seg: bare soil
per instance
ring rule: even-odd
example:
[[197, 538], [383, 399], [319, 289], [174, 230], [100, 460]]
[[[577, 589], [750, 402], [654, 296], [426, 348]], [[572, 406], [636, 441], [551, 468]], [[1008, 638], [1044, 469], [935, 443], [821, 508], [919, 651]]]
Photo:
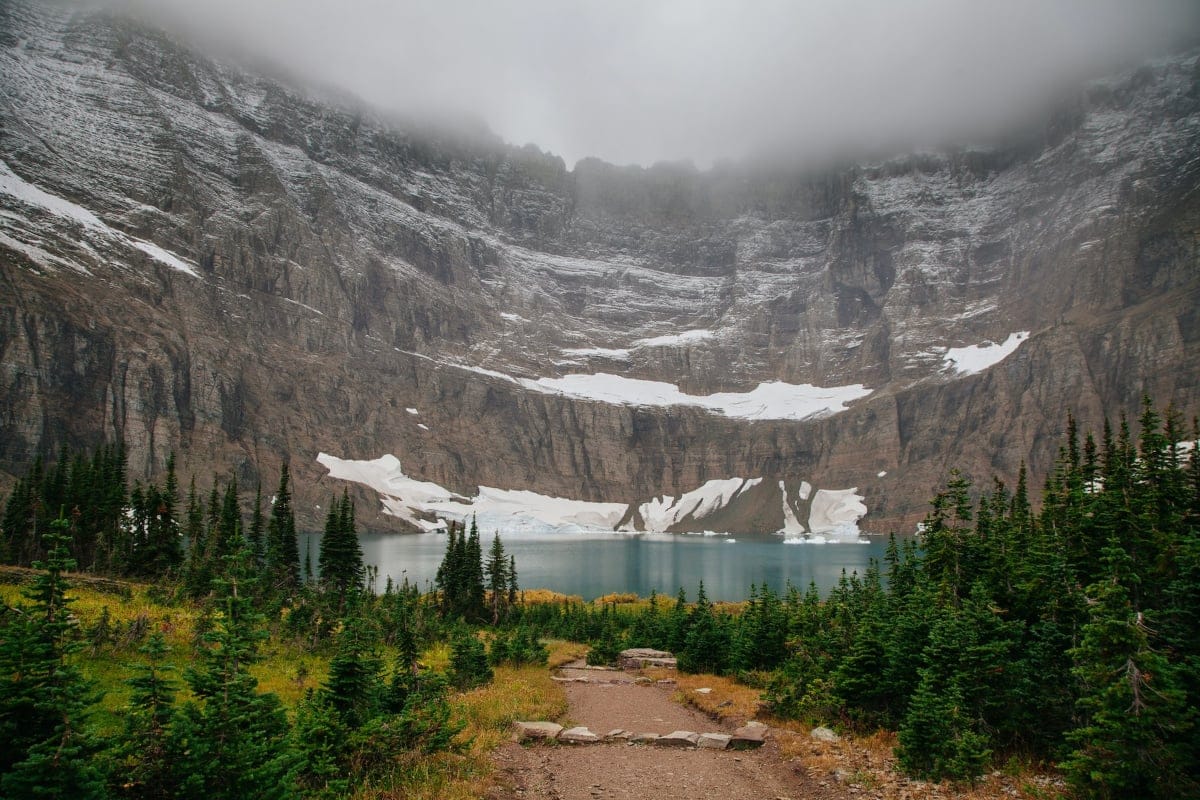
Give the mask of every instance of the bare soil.
[[[493, 796], [506, 800], [694, 800], [710, 797], [725, 800], [762, 800], [845, 797], [840, 787], [820, 786], [796, 765], [782, 757], [775, 742], [769, 739], [762, 749], [745, 751], [684, 750], [624, 742], [584, 745], [506, 745], [495, 752], [502, 785]], [[701, 732], [731, 732], [731, 724], [722, 724], [671, 699], [676, 690], [670, 686], [607, 682], [617, 676], [600, 672], [593, 681], [564, 684], [571, 707], [562, 723], [586, 726], [601, 736], [613, 729], [664, 734], [677, 730]]]

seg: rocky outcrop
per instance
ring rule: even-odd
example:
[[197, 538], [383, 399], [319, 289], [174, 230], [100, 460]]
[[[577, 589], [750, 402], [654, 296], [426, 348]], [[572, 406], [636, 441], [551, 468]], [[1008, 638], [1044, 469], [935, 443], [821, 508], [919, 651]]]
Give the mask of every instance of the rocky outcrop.
[[[1195, 52], [1091, 84], [1053, 127], [1007, 147], [911, 155], [873, 163], [805, 170], [743, 165], [702, 172], [677, 166], [620, 168], [589, 160], [572, 169], [536, 148], [512, 149], [489, 135], [401, 127], [349, 102], [318, 101], [277, 82], [211, 60], [117, 15], [18, 1], [0, 6], [0, 364], [0, 470], [19, 473], [37, 453], [124, 437], [133, 477], [158, 475], [171, 451], [203, 482], [212, 470], [270, 487], [283, 460], [294, 470], [302, 523], [315, 528], [333, 486], [317, 453], [364, 460], [394, 453], [409, 475], [471, 497], [482, 486], [637, 506], [650, 497], [679, 497], [714, 479], [761, 478], [759, 500], [715, 517], [680, 519], [677, 529], [778, 530], [788, 504], [807, 522], [797, 487], [858, 488], [874, 530], [911, 526], [950, 466], [1011, 480], [1025, 461], [1036, 483], [1052, 467], [1067, 408], [1088, 426], [1150, 394], [1191, 414], [1200, 406], [1200, 256], [1196, 248], [1200, 211], [1200, 100]], [[531, 390], [522, 382], [584, 373], [666, 382], [693, 396], [747, 392], [764, 382], [867, 387], [845, 410], [805, 419], [743, 419], [688, 406], [630, 405]], [[975, 374], [951, 369], [947, 352], [1031, 332], [1014, 354]], [[404, 528], [362, 488], [361, 521], [373, 528]]]
[[655, 667], [675, 669], [678, 661], [672, 653], [650, 648], [630, 648], [620, 652], [618, 658], [619, 665], [624, 669], [643, 669], [647, 667]]

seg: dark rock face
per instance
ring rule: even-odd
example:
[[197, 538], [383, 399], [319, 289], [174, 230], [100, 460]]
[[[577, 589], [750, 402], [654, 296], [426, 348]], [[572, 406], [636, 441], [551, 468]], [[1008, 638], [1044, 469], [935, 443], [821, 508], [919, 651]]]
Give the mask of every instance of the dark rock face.
[[[948, 468], [1011, 480], [1025, 460], [1036, 482], [1051, 468], [1067, 408], [1092, 427], [1106, 410], [1133, 409], [1143, 392], [1194, 414], [1200, 376], [1200, 93], [1194, 52], [1091, 85], [1044, 133], [1006, 149], [933, 153], [817, 171], [746, 166], [702, 172], [678, 165], [623, 169], [588, 159], [569, 172], [558, 157], [506, 146], [489, 136], [403, 129], [350, 104], [315, 101], [276, 83], [205, 60], [174, 42], [121, 19], [11, 2], [0, 7], [0, 290], [0, 470], [21, 471], [37, 451], [124, 436], [135, 477], [156, 475], [171, 450], [202, 478], [212, 469], [271, 486], [284, 459], [297, 473], [298, 507], [311, 510], [333, 490], [314, 459], [320, 450], [353, 459], [396, 453], [408, 474], [470, 494], [477, 485], [530, 489], [556, 496], [635, 503], [655, 494], [679, 495], [715, 478], [762, 477], [761, 498], [722, 523], [764, 530], [780, 523], [778, 482], [860, 487], [872, 530], [911, 525]], [[761, 382], [868, 386], [873, 393], [839, 413], [802, 421], [740, 421], [689, 407], [634, 407], [541, 393], [474, 367], [528, 379], [603, 372], [676, 384], [691, 395], [748, 391]], [[1002, 340], [1019, 330], [1032, 334], [1010, 357], [976, 375], [954, 375], [943, 362], [946, 349]], [[699, 330], [711, 335], [655, 342], [642, 340]]]

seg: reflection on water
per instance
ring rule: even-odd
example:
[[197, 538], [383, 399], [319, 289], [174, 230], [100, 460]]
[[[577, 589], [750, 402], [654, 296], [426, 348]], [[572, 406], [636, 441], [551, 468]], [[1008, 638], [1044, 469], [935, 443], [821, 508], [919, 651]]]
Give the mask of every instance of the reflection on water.
[[[682, 585], [691, 600], [701, 579], [710, 599], [745, 600], [751, 584], [767, 584], [782, 592], [788, 583], [804, 588], [813, 581], [824, 595], [838, 580], [842, 571], [864, 573], [870, 559], [882, 560], [887, 537], [870, 537], [865, 541], [787, 544], [779, 536], [739, 535], [735, 537], [659, 534], [620, 534], [516, 533], [502, 536], [506, 551], [515, 556], [520, 586], [524, 588], [545, 588], [590, 599], [611, 592], [635, 592], [645, 597], [653, 590], [673, 596]], [[361, 539], [365, 562], [379, 567], [378, 589], [382, 589], [388, 575], [397, 583], [406, 578], [424, 589], [432, 582], [445, 550], [446, 536], [439, 534], [362, 534]], [[311, 535], [313, 562], [318, 551], [319, 535]], [[485, 557], [492, 534], [481, 534]]]

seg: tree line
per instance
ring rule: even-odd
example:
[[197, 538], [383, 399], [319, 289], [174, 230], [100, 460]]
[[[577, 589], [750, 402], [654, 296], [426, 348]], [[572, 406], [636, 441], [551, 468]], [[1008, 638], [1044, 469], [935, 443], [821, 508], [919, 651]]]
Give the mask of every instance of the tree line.
[[[13, 743], [0, 762], [0, 794], [27, 797], [32, 776], [78, 753], [77, 772], [56, 767], [55, 781], [97, 779], [95, 796], [237, 796], [251, 789], [212, 772], [228, 745], [237, 774], [267, 776], [290, 792], [338, 794], [371, 779], [384, 747], [448, 748], [455, 723], [443, 700], [450, 686], [466, 688], [489, 680], [493, 664], [544, 662], [543, 634], [592, 643], [592, 660], [609, 660], [625, 646], [652, 646], [675, 651], [683, 670], [733, 674], [762, 690], [773, 714], [861, 730], [896, 729], [899, 765], [914, 776], [968, 780], [1011, 758], [1054, 762], [1082, 797], [1184, 797], [1200, 793], [1200, 461], [1195, 421], [1187, 437], [1176, 413], [1158, 413], [1147, 400], [1134, 431], [1125, 419], [1081, 439], [1070, 417], [1057, 463], [1035, 507], [1023, 470], [1014, 488], [995, 480], [980, 491], [957, 472], [936, 495], [917, 539], [890, 541], [883, 562], [842, 578], [825, 599], [815, 589], [755, 587], [739, 611], [711, 603], [701, 584], [695, 603], [653, 596], [643, 608], [521, 603], [514, 563], [497, 535], [485, 560], [477, 525], [452, 524], [434, 594], [390, 583], [378, 597], [368, 592], [348, 494], [330, 504], [319, 568], [326, 581], [304, 581], [296, 545], [285, 470], [268, 519], [259, 500], [243, 528], [235, 488], [211, 489], [205, 504], [192, 488], [180, 529], [185, 552], [174, 573], [184, 596], [200, 596], [208, 611], [197, 623], [195, 662], [183, 677], [194, 699], [177, 706], [177, 681], [156, 668], [153, 638], [133, 679], [134, 709], [123, 750], [102, 748], [87, 736], [87, 687], [70, 652], [81, 644], [62, 594], [62, 572], [81, 554], [105, 570], [153, 569], [171, 549], [149, 544], [173, 513], [170, 486], [140, 488], [145, 517], [107, 481], [122, 469], [119, 449], [33, 471], [19, 483], [4, 511], [4, 557], [18, 561], [36, 555], [45, 571], [22, 606], [0, 608], [0, 675], [22, 677], [0, 683], [0, 734]], [[268, 618], [279, 632], [334, 654], [328, 681], [289, 721], [246, 673]], [[78, 490], [101, 506], [46, 519], [45, 502]], [[450, 642], [452, 664], [443, 674], [419, 667], [417, 654], [434, 641]], [[470, 625], [499, 625], [489, 650]], [[232, 737], [230, 720], [264, 749]], [[385, 664], [379, 648], [397, 653]]]
[[683, 670], [734, 674], [763, 690], [773, 713], [860, 730], [898, 730], [900, 766], [914, 776], [969, 780], [1012, 757], [1057, 763], [1081, 797], [1175, 798], [1200, 794], [1200, 457], [1196, 422], [1187, 437], [1176, 413], [1159, 414], [1146, 400], [1135, 437], [1125, 419], [1081, 440], [1071, 417], [1055, 469], [1042, 490], [1041, 509], [1034, 511], [1023, 468], [1015, 488], [995, 480], [973, 499], [972, 483], [956, 471], [938, 494], [916, 540], [890, 539], [883, 564], [873, 563], [863, 575], [844, 575], [828, 597], [792, 586], [781, 596], [768, 587], [754, 587], [743, 611], [716, 609], [700, 587], [696, 604], [688, 606], [682, 589], [674, 602], [654, 595], [647, 607], [630, 609], [569, 603], [522, 607], [521, 620], [547, 633], [592, 642], [595, 660], [608, 660], [626, 646], [657, 646], [675, 652]]
[[[354, 503], [347, 492], [330, 500], [314, 576], [310, 552], [301, 564], [286, 464], [272, 501], [265, 505], [259, 488], [247, 514], [234, 480], [199, 494], [193, 481], [182, 504], [171, 457], [164, 483], [124, 485], [124, 451], [118, 444], [89, 457], [65, 455], [48, 467], [38, 462], [21, 478], [5, 506], [2, 546], [5, 560], [40, 570], [20, 602], [0, 604], [0, 788], [2, 797], [145, 798], [343, 797], [372, 784], [386, 785], [400, 756], [460, 750], [464, 721], [452, 702], [452, 693], [489, 682], [496, 664], [545, 664], [548, 651], [529, 628], [498, 630], [487, 648], [477, 624], [506, 619], [517, 592], [515, 562], [496, 537], [487, 563], [482, 560], [477, 527], [452, 526], [441, 592], [426, 595], [410, 584], [388, 581], [377, 595], [359, 544]], [[121, 634], [107, 612], [85, 629], [72, 615], [67, 572], [79, 569], [82, 557], [92, 573], [152, 579], [151, 593], [162, 602], [198, 608], [187, 653], [172, 652], [162, 632], [134, 619]], [[251, 671], [268, 636], [329, 657], [329, 675], [288, 714], [276, 694], [262, 691]], [[100, 735], [96, 725], [97, 681], [87, 674], [84, 650], [124, 656], [130, 694], [121, 731]], [[420, 663], [420, 653], [441, 642], [450, 649], [449, 667], [436, 671]], [[489, 599], [484, 580], [499, 593]]]

